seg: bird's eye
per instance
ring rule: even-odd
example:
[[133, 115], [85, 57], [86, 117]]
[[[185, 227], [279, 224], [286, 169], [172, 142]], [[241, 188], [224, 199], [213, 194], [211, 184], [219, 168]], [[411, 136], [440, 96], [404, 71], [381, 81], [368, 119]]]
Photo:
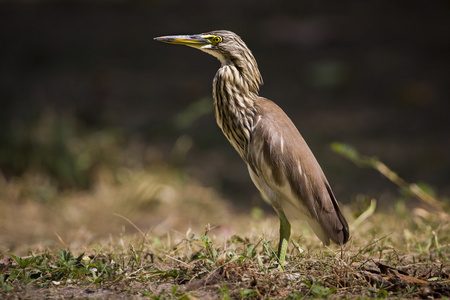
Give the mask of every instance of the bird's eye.
[[211, 42], [215, 45], [221, 42], [222, 40], [223, 39], [219, 36], [214, 36], [211, 41], [213, 41]]

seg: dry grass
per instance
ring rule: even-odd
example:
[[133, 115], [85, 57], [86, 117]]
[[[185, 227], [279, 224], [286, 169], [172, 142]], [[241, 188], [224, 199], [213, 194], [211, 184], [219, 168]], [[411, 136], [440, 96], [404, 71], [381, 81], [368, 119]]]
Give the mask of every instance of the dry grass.
[[450, 219], [447, 213], [420, 207], [409, 210], [399, 204], [392, 210], [373, 213], [376, 202], [360, 211], [346, 207], [345, 212], [351, 226], [352, 239], [342, 249], [338, 247], [324, 248], [304, 223], [293, 221], [294, 234], [289, 250], [287, 263], [281, 268], [277, 266], [274, 250], [277, 242], [278, 222], [274, 215], [263, 216], [259, 210], [248, 212], [235, 212], [214, 190], [203, 187], [177, 170], [162, 166], [147, 170], [135, 171], [124, 169], [116, 173], [99, 171], [95, 186], [89, 191], [57, 192], [50, 179], [35, 174], [9, 180], [0, 180], [0, 228], [0, 279], [2, 296], [14, 298], [134, 298], [149, 297], [154, 299], [235, 298], [277, 298], [281, 299], [320, 298], [430, 298], [450, 297], [450, 267]]

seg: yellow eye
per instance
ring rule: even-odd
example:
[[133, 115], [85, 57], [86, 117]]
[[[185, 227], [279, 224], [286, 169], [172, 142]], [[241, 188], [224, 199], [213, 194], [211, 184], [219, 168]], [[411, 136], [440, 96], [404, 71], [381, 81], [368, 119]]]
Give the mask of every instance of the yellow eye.
[[212, 41], [213, 44], [217, 44], [221, 42], [222, 40], [223, 39], [219, 36], [214, 36], [211, 41]]

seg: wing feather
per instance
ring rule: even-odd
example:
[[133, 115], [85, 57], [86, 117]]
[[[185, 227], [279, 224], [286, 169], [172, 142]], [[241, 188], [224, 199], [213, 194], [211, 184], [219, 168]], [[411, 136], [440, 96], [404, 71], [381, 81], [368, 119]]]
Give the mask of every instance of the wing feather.
[[[270, 200], [277, 210], [277, 205], [285, 209], [288, 204], [297, 208], [299, 214], [305, 216], [313, 229], [318, 236], [325, 244], [329, 244], [330, 239], [339, 244], [345, 244], [349, 237], [348, 225], [341, 211], [329, 184], [320, 166], [306, 143], [288, 116], [273, 102], [264, 98], [259, 98], [255, 101], [260, 120], [255, 125], [248, 146], [246, 160], [252, 172], [259, 178], [257, 187], [264, 193], [273, 195]], [[261, 187], [262, 183], [268, 186]]]

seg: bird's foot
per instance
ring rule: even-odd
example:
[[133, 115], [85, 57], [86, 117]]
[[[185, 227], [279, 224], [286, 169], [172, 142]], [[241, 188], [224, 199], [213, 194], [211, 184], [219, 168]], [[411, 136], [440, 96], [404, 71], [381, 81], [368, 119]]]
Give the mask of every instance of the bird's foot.
[[288, 245], [288, 240], [284, 239], [283, 238], [280, 242], [279, 246], [278, 255], [278, 261], [279, 265], [283, 270], [283, 266], [285, 262], [287, 249]]

